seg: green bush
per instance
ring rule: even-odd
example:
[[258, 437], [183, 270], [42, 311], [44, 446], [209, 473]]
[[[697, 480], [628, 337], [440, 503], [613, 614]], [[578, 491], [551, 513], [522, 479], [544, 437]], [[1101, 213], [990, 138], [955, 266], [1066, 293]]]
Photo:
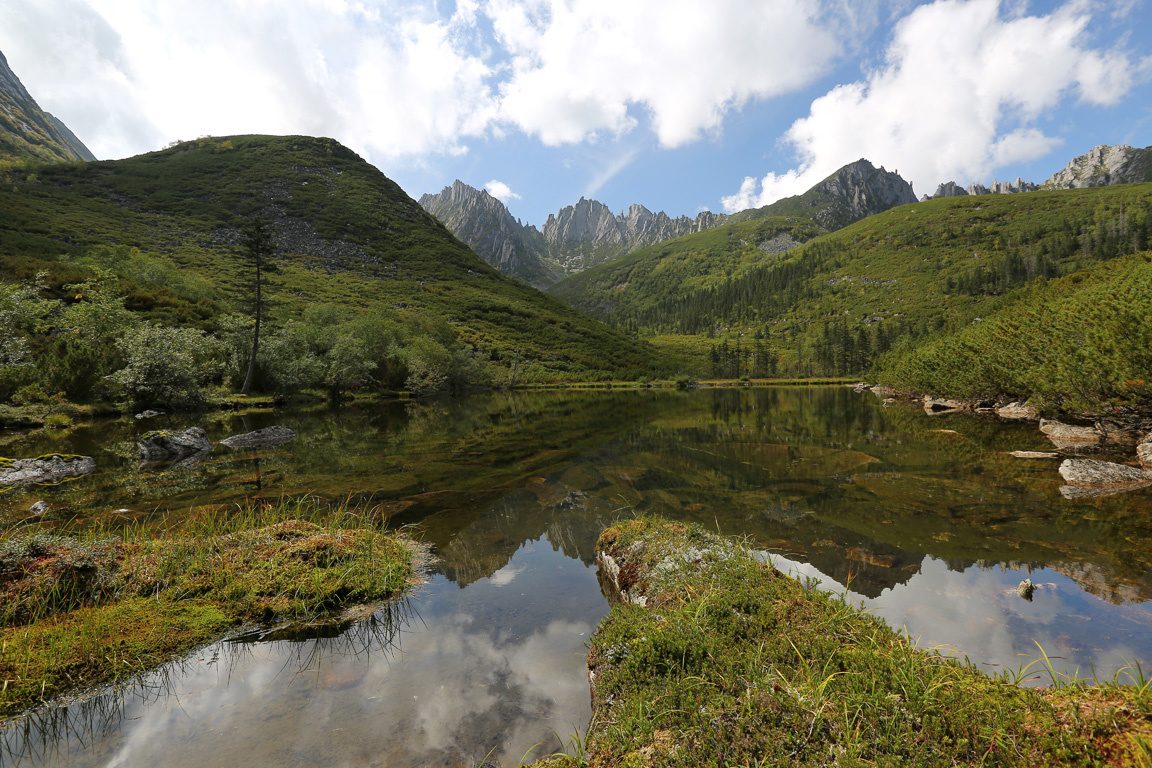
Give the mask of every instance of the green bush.
[[146, 324], [128, 330], [116, 344], [127, 361], [127, 366], [109, 378], [124, 390], [137, 407], [162, 406], [174, 410], [196, 408], [206, 402], [203, 386], [222, 374], [226, 351], [219, 341], [196, 330]]

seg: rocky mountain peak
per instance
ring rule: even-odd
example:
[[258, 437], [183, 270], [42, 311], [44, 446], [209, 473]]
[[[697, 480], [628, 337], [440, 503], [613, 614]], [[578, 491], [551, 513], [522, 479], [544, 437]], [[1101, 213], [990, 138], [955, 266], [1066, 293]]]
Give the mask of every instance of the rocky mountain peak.
[[1152, 181], [1152, 147], [1138, 149], [1125, 145], [1098, 145], [1087, 153], [1077, 157], [1041, 185], [1043, 189], [1066, 189], [1105, 186], [1116, 184]]
[[41, 109], [10, 67], [5, 56], [0, 51], [0, 160], [17, 160], [34, 159], [51, 162], [78, 160], [95, 161], [95, 157], [62, 121]]
[[804, 195], [812, 200], [812, 205], [823, 204], [822, 208], [813, 215], [813, 219], [824, 228], [831, 230], [893, 207], [917, 201], [911, 184], [898, 175], [898, 171], [889, 172], [882, 166], [878, 169], [866, 159], [861, 159], [844, 166]]

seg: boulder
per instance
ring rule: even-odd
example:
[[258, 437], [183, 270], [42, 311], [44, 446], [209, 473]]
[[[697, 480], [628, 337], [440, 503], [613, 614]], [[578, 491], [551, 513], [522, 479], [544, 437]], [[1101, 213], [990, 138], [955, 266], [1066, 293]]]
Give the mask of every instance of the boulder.
[[1067, 443], [1096, 443], [1100, 441], [1103, 435], [1096, 426], [1089, 427], [1070, 425], [1055, 421], [1040, 419], [1040, 431], [1055, 441], [1061, 441]]
[[1017, 593], [1024, 599], [1030, 602], [1032, 601], [1035, 589], [1035, 585], [1031, 582], [1030, 578], [1027, 578], [1020, 582], [1017, 588]]
[[15, 486], [48, 483], [57, 483], [69, 478], [83, 476], [96, 470], [94, 458], [87, 456], [67, 456], [53, 454], [33, 459], [13, 460], [0, 460], [0, 486]]
[[1039, 414], [1035, 408], [1023, 402], [1016, 401], [1000, 407], [996, 408], [996, 413], [1002, 418], [1016, 420], [1035, 420], [1039, 418]]
[[137, 440], [138, 457], [145, 461], [164, 461], [177, 460], [193, 457], [200, 457], [210, 452], [212, 444], [200, 427], [191, 427], [181, 432], [157, 431], [147, 433]]
[[51, 509], [47, 502], [40, 500], [30, 506], [28, 512], [35, 516], [42, 516], [48, 513]]
[[285, 427], [277, 425], [238, 435], [231, 436], [219, 442], [230, 448], [270, 447], [284, 444], [294, 439], [295, 435], [294, 431]]
[[1059, 466], [1059, 472], [1067, 485], [1097, 488], [1114, 488], [1118, 487], [1152, 485], [1152, 470], [1104, 461], [1088, 459], [1067, 459]]

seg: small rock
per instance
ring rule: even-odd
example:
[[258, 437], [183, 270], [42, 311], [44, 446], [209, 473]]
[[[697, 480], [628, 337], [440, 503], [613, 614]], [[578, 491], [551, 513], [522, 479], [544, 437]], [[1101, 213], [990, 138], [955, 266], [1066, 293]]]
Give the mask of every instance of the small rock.
[[202, 428], [192, 427], [181, 432], [157, 431], [145, 434], [137, 441], [138, 455], [143, 461], [159, 461], [176, 460], [192, 457], [201, 457], [210, 452], [212, 445]]
[[1052, 452], [1026, 451], [1011, 451], [1010, 455], [1017, 458], [1034, 459], [1054, 459], [1059, 457], [1059, 454]]
[[166, 412], [162, 411], [152, 410], [146, 410], [139, 413], [135, 414], [135, 419], [140, 420], [147, 419], [162, 415]]
[[1022, 402], [1011, 402], [1004, 406], [996, 408], [996, 413], [1002, 418], [1016, 420], [1034, 420], [1039, 418], [1039, 415], [1035, 408]]
[[42, 500], [36, 502], [29, 507], [29, 513], [36, 516], [42, 516], [50, 511], [50, 507], [47, 502]]
[[1066, 484], [1073, 486], [1083, 486], [1097, 488], [1110, 488], [1126, 486], [1138, 487], [1152, 484], [1152, 471], [1126, 465], [1090, 459], [1067, 459], [1059, 466], [1059, 471]]
[[1031, 603], [1035, 589], [1035, 585], [1031, 581], [1029, 577], [1018, 584], [1017, 591], [1018, 595]]
[[277, 425], [246, 433], [229, 437], [219, 442], [223, 445], [232, 448], [267, 447], [284, 444], [294, 439], [295, 433], [290, 429]]

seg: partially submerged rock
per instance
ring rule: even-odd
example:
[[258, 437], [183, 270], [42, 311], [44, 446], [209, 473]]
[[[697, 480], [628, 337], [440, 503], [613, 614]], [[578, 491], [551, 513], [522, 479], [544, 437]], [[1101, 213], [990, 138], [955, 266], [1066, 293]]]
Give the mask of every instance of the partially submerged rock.
[[1031, 582], [1030, 578], [1026, 578], [1025, 580], [1021, 581], [1017, 588], [1017, 592], [1019, 596], [1028, 601], [1031, 602], [1033, 598], [1033, 594], [1035, 590], [1035, 585]]
[[1134, 489], [1152, 484], [1152, 470], [1144, 469], [1116, 463], [1089, 459], [1067, 459], [1059, 466], [1059, 471], [1066, 484], [1073, 486], [1104, 489]]
[[146, 433], [137, 441], [138, 457], [145, 461], [170, 461], [207, 455], [211, 450], [212, 444], [202, 428], [192, 427], [181, 432], [157, 431]]
[[1010, 455], [1017, 458], [1034, 459], [1054, 459], [1059, 457], [1059, 454], [1052, 452], [1028, 451], [1011, 451]]
[[1146, 469], [1152, 470], [1152, 442], [1143, 442], [1136, 448], [1137, 457], [1143, 467]]
[[938, 415], [962, 411], [968, 409], [968, 405], [962, 401], [949, 399], [924, 398], [923, 407], [926, 413], [933, 415]]
[[238, 435], [231, 436], [219, 442], [230, 448], [269, 447], [284, 444], [296, 438], [293, 430], [278, 425]]
[[1039, 418], [1039, 413], [1034, 407], [1024, 402], [1015, 401], [1007, 404], [996, 409], [996, 414], [1002, 418], [1013, 420], [1035, 420]]
[[33, 459], [13, 460], [6, 459], [0, 460], [0, 486], [9, 487], [36, 484], [57, 483], [70, 478], [82, 476], [95, 471], [96, 467], [94, 459], [88, 456], [69, 456], [58, 454], [54, 454]]
[[1095, 426], [1089, 427], [1065, 424], [1057, 421], [1040, 419], [1040, 431], [1051, 439], [1071, 443], [1098, 443], [1103, 437], [1102, 433]]
[[153, 418], [164, 414], [166, 412], [149, 409], [136, 414], [135, 414], [134, 418], [138, 420]]

